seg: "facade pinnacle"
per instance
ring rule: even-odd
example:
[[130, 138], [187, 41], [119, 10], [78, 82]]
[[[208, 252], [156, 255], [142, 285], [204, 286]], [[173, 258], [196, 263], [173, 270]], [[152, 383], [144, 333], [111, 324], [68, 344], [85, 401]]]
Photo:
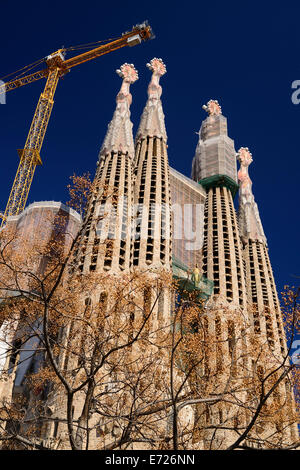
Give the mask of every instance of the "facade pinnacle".
[[130, 85], [138, 79], [138, 73], [133, 64], [124, 63], [116, 72], [123, 79], [121, 87], [116, 99], [116, 108], [112, 119], [108, 126], [107, 133], [100, 151], [100, 157], [111, 152], [119, 152], [126, 153], [132, 158], [134, 154], [134, 145], [132, 133], [132, 129], [133, 125], [130, 119], [130, 106], [132, 102], [132, 96], [130, 92]]
[[234, 141], [228, 136], [227, 123], [226, 117], [222, 114], [222, 110], [218, 101], [210, 99], [207, 104], [202, 107], [209, 115], [202, 122], [199, 133], [199, 139], [192, 165], [192, 179], [201, 183], [206, 189], [211, 186], [225, 186], [230, 187], [233, 197], [238, 189], [237, 178], [236, 152], [234, 146]]
[[202, 107], [210, 116], [213, 115], [218, 115], [222, 114], [222, 110], [220, 105], [217, 100], [209, 100], [207, 104], [202, 106]]
[[239, 218], [240, 230], [242, 238], [247, 239], [258, 240], [266, 243], [266, 239], [261, 222], [257, 205], [252, 192], [252, 182], [249, 176], [248, 169], [253, 160], [251, 153], [247, 147], [241, 147], [236, 155], [238, 160], [240, 163], [240, 168], [238, 172], [239, 188]]
[[154, 58], [146, 65], [152, 72], [152, 76], [148, 88], [148, 99], [142, 115], [139, 127], [137, 132], [136, 141], [141, 138], [144, 138], [148, 136], [161, 138], [165, 141], [167, 140], [167, 136], [165, 126], [164, 115], [160, 98], [162, 93], [162, 88], [159, 82], [161, 76], [163, 76], [166, 72], [166, 67], [162, 60], [158, 58]]

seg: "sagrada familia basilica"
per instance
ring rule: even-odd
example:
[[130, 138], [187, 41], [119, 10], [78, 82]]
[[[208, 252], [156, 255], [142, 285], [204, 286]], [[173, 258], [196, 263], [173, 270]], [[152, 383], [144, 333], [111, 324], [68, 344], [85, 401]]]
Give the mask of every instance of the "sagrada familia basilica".
[[[199, 139], [191, 165], [191, 177], [185, 176], [169, 165], [166, 127], [161, 97], [163, 91], [159, 81], [167, 71], [162, 59], [154, 58], [146, 65], [152, 74], [148, 89], [148, 96], [134, 140], [130, 115], [131, 98], [130, 87], [139, 77], [133, 64], [123, 64], [117, 72], [123, 81], [116, 98], [116, 107], [99, 153], [94, 182], [102, 196], [94, 192], [90, 195], [83, 221], [78, 213], [60, 203], [51, 201], [32, 203], [20, 215], [10, 218], [8, 223], [24, 234], [43, 223], [43, 218], [50, 214], [65, 213], [68, 218], [68, 231], [76, 234], [84, 222], [85, 228], [80, 234], [74, 253], [76, 271], [85, 274], [101, 273], [118, 277], [137, 269], [150, 272], [153, 278], [161, 268], [205, 299], [203, 328], [221, 341], [219, 346], [208, 355], [206, 363], [207, 370], [221, 370], [220, 363], [232, 360], [234, 353], [231, 339], [243, 336], [244, 325], [235, 318], [243, 318], [248, 325], [256, 341], [267, 346], [279, 363], [287, 353], [287, 344], [280, 307], [268, 251], [267, 241], [253, 193], [249, 167], [253, 160], [250, 150], [246, 147], [235, 150], [234, 141], [228, 136], [227, 119], [222, 113], [220, 103], [211, 99], [203, 108], [208, 114], [200, 126]], [[22, 394], [28, 371], [38, 369], [39, 354], [28, 355], [21, 347], [11, 380], [0, 381], [0, 399]], [[171, 318], [174, 300], [170, 291], [165, 288], [153, 311], [153, 316], [166, 325]], [[226, 410], [220, 404], [214, 415], [203, 415], [208, 424], [205, 437], [194, 438], [190, 448], [204, 449], [211, 438], [210, 423], [221, 422]], [[287, 413], [294, 408], [293, 394], [287, 382], [283, 381], [278, 388], [277, 397], [283, 404], [283, 412]], [[236, 437], [224, 428], [211, 448], [227, 448]], [[292, 424], [282, 432], [287, 445], [297, 439], [297, 424]], [[59, 437], [66, 425], [55, 425], [55, 421], [45, 432], [45, 437]], [[200, 406], [189, 407], [189, 425], [194, 426], [201, 411]], [[2, 371], [8, 365], [2, 340], [0, 363]], [[214, 374], [214, 383], [226, 381], [226, 371]], [[60, 416], [58, 401], [52, 403], [53, 416]], [[114, 188], [113, 197], [109, 196], [103, 187]], [[238, 212], [234, 206], [234, 197], [238, 197]], [[249, 347], [246, 333], [244, 340], [245, 348]]]

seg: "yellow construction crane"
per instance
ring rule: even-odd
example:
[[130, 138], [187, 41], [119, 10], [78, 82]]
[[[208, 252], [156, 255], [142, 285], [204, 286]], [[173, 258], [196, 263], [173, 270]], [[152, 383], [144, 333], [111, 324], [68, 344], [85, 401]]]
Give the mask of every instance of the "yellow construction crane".
[[[46, 68], [10, 81], [0, 87], [0, 94], [28, 84], [43, 78], [47, 79], [45, 87], [40, 96], [31, 125], [24, 148], [18, 150], [20, 161], [5, 211], [2, 215], [1, 228], [8, 216], [16, 215], [23, 211], [25, 207], [36, 166], [42, 164], [40, 154], [41, 149], [54, 102], [54, 96], [59, 78], [66, 74], [73, 67], [98, 57], [105, 54], [126, 46], [133, 46], [150, 39], [154, 37], [150, 26], [147, 21], [133, 27], [131, 31], [125, 33], [120, 37], [116, 39], [89, 50], [83, 53], [65, 60], [65, 54], [67, 50], [75, 50], [83, 46], [79, 46], [67, 49], [63, 48], [58, 50], [39, 62], [46, 61]], [[24, 67], [28, 71], [30, 66]]]

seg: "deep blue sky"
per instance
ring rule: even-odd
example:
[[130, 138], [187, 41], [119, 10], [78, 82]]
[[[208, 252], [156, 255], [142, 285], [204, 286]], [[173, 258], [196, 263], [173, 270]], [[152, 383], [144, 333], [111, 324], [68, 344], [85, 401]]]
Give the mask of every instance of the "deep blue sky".
[[[63, 45], [67, 47], [119, 36], [135, 24], [148, 19], [156, 35], [156, 39], [133, 48], [125, 48], [74, 68], [59, 84], [55, 99], [55, 103], [42, 151], [43, 166], [37, 168], [28, 203], [43, 200], [67, 200], [66, 186], [72, 173], [94, 172], [99, 149], [115, 106], [115, 97], [121, 82], [115, 71], [124, 62], [135, 63], [141, 79], [132, 86], [133, 103], [131, 109], [135, 132], [146, 98], [146, 92], [150, 74], [144, 65], [154, 56], [163, 58], [169, 72], [162, 79], [163, 93], [162, 97], [169, 141], [169, 159], [171, 165], [188, 176], [198, 137], [196, 133], [206, 115], [201, 106], [210, 99], [218, 99], [228, 120], [229, 135], [235, 140], [236, 150], [241, 146], [248, 146], [252, 152], [254, 161], [250, 168], [254, 192], [268, 240], [273, 268], [279, 290], [286, 284], [296, 284], [300, 281], [292, 277], [299, 274], [299, 160], [300, 106], [291, 102], [291, 83], [300, 78], [300, 34], [299, 30], [300, 6], [295, 2], [282, 2], [281, 7], [272, 2], [242, 1], [155, 1], [105, 2], [87, 0], [83, 2], [45, 0], [41, 2], [34, 1], [5, 3], [1, 6], [1, 54], [0, 77], [51, 53]], [[8, 93], [6, 105], [0, 105], [0, 148], [2, 163], [0, 194], [0, 207], [4, 210], [18, 162], [17, 148], [23, 148], [36, 104], [45, 82], [40, 81]]]

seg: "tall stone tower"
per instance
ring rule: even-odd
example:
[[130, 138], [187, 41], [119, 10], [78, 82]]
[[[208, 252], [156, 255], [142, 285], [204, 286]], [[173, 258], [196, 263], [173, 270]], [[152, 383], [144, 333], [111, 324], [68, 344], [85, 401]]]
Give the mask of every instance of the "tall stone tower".
[[99, 154], [99, 158], [94, 182], [95, 186], [93, 196], [89, 199], [86, 217], [87, 223], [76, 253], [79, 267], [82, 272], [102, 272], [117, 273], [129, 271], [131, 246], [131, 220], [133, 197], [132, 169], [134, 154], [134, 145], [132, 133], [132, 123], [130, 119], [130, 107], [132, 99], [129, 89], [131, 84], [139, 78], [137, 72], [133, 65], [125, 63], [117, 72], [123, 80], [121, 88], [116, 99], [116, 108]]
[[166, 73], [166, 68], [161, 59], [154, 58], [147, 66], [152, 72], [152, 77], [148, 89], [148, 99], [142, 114], [136, 137], [136, 146], [134, 176], [134, 201], [137, 212], [136, 219], [137, 236], [133, 243], [133, 265], [142, 268], [163, 268], [170, 270], [172, 261], [171, 256], [171, 238], [169, 172], [167, 149], [167, 137], [161, 100], [162, 89], [159, 83], [160, 77]]
[[[238, 173], [238, 177], [240, 185], [239, 194], [239, 211], [238, 215], [241, 239], [244, 247], [243, 252], [246, 265], [246, 273], [247, 295], [249, 305], [253, 306], [252, 312], [252, 318], [255, 331], [263, 336], [269, 343], [272, 349], [276, 348], [281, 353], [286, 353], [285, 338], [274, 279], [268, 254], [267, 241], [263, 230], [257, 205], [252, 192], [252, 183], [248, 173], [248, 168], [252, 161], [252, 155], [247, 148], [240, 148], [237, 156], [240, 163], [240, 168]], [[264, 312], [263, 319], [260, 315]]]
[[[282, 365], [287, 351], [282, 319], [268, 252], [266, 239], [252, 191], [252, 184], [248, 174], [248, 166], [253, 161], [248, 148], [242, 148], [236, 154], [233, 141], [227, 136], [227, 122], [217, 101], [210, 100], [204, 108], [209, 115], [202, 124], [199, 135], [199, 140], [192, 166], [192, 177], [206, 189], [206, 196], [204, 216], [204, 239], [202, 257], [202, 274], [214, 283], [213, 294], [207, 303], [203, 319], [204, 345], [207, 337], [211, 345], [207, 350], [202, 373], [216, 394], [223, 394], [224, 384], [229, 382], [237, 388], [249, 376], [249, 386], [240, 391], [239, 398], [248, 403], [256, 403], [257, 391], [253, 384], [268, 374], [270, 370]], [[202, 436], [204, 448], [227, 448], [236, 437], [233, 431], [240, 425], [245, 427], [249, 420], [247, 412], [239, 407], [238, 401], [228, 409], [224, 404], [207, 409], [198, 406], [196, 420], [206, 429]], [[295, 424], [280, 430], [281, 416], [280, 406], [285, 404], [293, 422], [293, 409], [294, 403], [288, 380], [280, 384], [273, 397], [268, 400], [266, 409], [274, 418], [269, 422], [263, 421], [255, 426], [247, 441], [259, 445], [260, 439], [281, 439], [286, 443], [294, 441], [297, 437], [297, 430]], [[239, 210], [238, 218], [232, 201], [239, 187]], [[213, 440], [209, 427], [218, 430]], [[238, 174], [236, 166], [236, 156], [241, 164]], [[225, 433], [220, 429], [227, 427]]]
[[[248, 312], [253, 331], [260, 344], [268, 344], [269, 349], [272, 353], [273, 367], [281, 365], [287, 356], [287, 342], [283, 325], [282, 316], [268, 251], [267, 243], [256, 202], [252, 190], [252, 182], [249, 176], [248, 169], [252, 161], [252, 155], [248, 148], [243, 147], [238, 150], [237, 157], [240, 163], [240, 168], [238, 172], [239, 188], [239, 209], [238, 214], [240, 234], [243, 245], [243, 256], [245, 261], [248, 308]], [[294, 400], [289, 381], [285, 379], [278, 387], [273, 398], [275, 405], [280, 407], [285, 406], [285, 412], [292, 414], [294, 410]], [[294, 424], [282, 430], [282, 434], [288, 440], [296, 440], [298, 436], [297, 426]], [[279, 412], [277, 427], [280, 427], [281, 417]], [[265, 363], [259, 366], [264, 369]]]
[[217, 101], [210, 100], [205, 107], [209, 115], [202, 124], [199, 135], [199, 140], [192, 166], [192, 178], [198, 182], [205, 188], [207, 193], [206, 197], [204, 217], [204, 239], [202, 263], [203, 275], [214, 282], [214, 300], [218, 303], [225, 303], [229, 306], [244, 308], [246, 303], [246, 294], [242, 252], [242, 246], [240, 241], [238, 224], [233, 203], [233, 198], [238, 188], [236, 170], [236, 159], [233, 140], [227, 136], [227, 120], [221, 113], [221, 108]]
[[[128, 275], [130, 270], [131, 246], [131, 221], [133, 197], [132, 167], [134, 155], [134, 145], [130, 115], [130, 108], [132, 97], [129, 90], [131, 84], [138, 80], [138, 73], [132, 64], [125, 63], [116, 72], [122, 79], [122, 84], [116, 99], [116, 107], [100, 150], [93, 186], [87, 205], [87, 210], [75, 251], [74, 256], [74, 269], [69, 275], [84, 274], [86, 278], [93, 278], [93, 273], [98, 280], [95, 286], [82, 293], [78, 301], [82, 306], [83, 315], [89, 320], [92, 310], [106, 312], [113, 308], [112, 324], [116, 323], [121, 324], [121, 313], [116, 310], [116, 301], [111, 296], [109, 290], [109, 281], [113, 292], [115, 284], [121, 283], [122, 274]], [[57, 422], [65, 418], [66, 402], [65, 396], [62, 392], [55, 393], [48, 397], [48, 408], [52, 410], [53, 424], [44, 426], [42, 434], [49, 439], [60, 439], [62, 448], [69, 448], [69, 442], [66, 425]], [[89, 350], [87, 345], [89, 338], [85, 333], [83, 323], [71, 322], [65, 329], [63, 340], [66, 347], [71, 344], [70, 351], [79, 342], [84, 355], [89, 358]], [[62, 351], [59, 358], [60, 367], [65, 370], [75, 370], [81, 367], [76, 356]], [[83, 393], [79, 393], [74, 403], [72, 416], [81, 423], [85, 397]], [[90, 445], [95, 447], [97, 440], [96, 430], [91, 435]], [[101, 389], [103, 370], [97, 376], [97, 380]], [[111, 385], [116, 376], [107, 372], [110, 378], [106, 381]], [[90, 417], [91, 422], [97, 423], [97, 417], [93, 413]], [[124, 340], [121, 335], [116, 335], [116, 341]], [[112, 438], [111, 429], [106, 433]], [[104, 278], [109, 279], [104, 287]], [[109, 319], [105, 327], [109, 329]], [[104, 329], [103, 324], [98, 330]]]
[[[94, 184], [94, 194], [90, 197], [85, 220], [86, 228], [79, 241], [77, 256], [77, 267], [85, 274], [92, 272], [99, 274], [107, 273], [108, 277], [121, 285], [123, 273], [127, 279], [135, 279], [135, 273], [141, 276], [141, 288], [135, 287], [132, 302], [128, 301], [127, 310], [118, 309], [120, 304], [111, 300], [111, 294], [101, 283], [89, 300], [92, 306], [98, 303], [111, 314], [111, 326], [126, 324], [126, 328], [119, 330], [115, 342], [125, 343], [137, 333], [143, 322], [147, 319], [143, 334], [150, 340], [146, 350], [138, 341], [128, 348], [128, 361], [135, 365], [136, 375], [152, 358], [157, 352], [156, 344], [169, 326], [171, 304], [170, 293], [166, 285], [157, 286], [160, 273], [171, 278], [171, 230], [170, 207], [169, 172], [164, 117], [160, 98], [162, 90], [158, 79], [167, 72], [161, 59], [155, 58], [147, 66], [153, 73], [148, 89], [148, 99], [142, 115], [134, 146], [130, 116], [131, 95], [129, 91], [129, 85], [139, 78], [133, 65], [125, 64], [116, 72], [123, 78], [121, 89], [117, 96], [117, 106], [100, 151]], [[155, 365], [155, 374], [165, 378], [167, 373], [163, 356]], [[108, 387], [112, 387], [124, 376], [106, 372]], [[162, 433], [167, 426], [166, 418], [162, 416], [160, 427]], [[157, 394], [164, 399], [166, 383]], [[108, 432], [105, 438], [109, 442], [115, 438]], [[77, 417], [77, 407], [73, 415]]]
[[[239, 234], [239, 229], [233, 202], [233, 198], [238, 188], [236, 170], [236, 154], [233, 141], [227, 136], [227, 121], [221, 112], [221, 108], [217, 101], [210, 100], [204, 108], [208, 113], [208, 117], [203, 121], [199, 134], [199, 140], [192, 166], [192, 177], [206, 189], [206, 197], [204, 213], [204, 235], [202, 257], [202, 274], [214, 283], [213, 293], [206, 306], [203, 318], [203, 337], [205, 352], [204, 366], [202, 372], [203, 393], [208, 393], [206, 387], [212, 387], [210, 393], [220, 394], [224, 393], [224, 384], [236, 380], [241, 345], [237, 345], [237, 338], [241, 338], [247, 317], [246, 302], [246, 291], [244, 271], [242, 246]], [[198, 405], [196, 421], [201, 428], [206, 430], [202, 434], [204, 449], [212, 448], [216, 449], [226, 447], [234, 437], [231, 431], [222, 431], [222, 427], [234, 428], [234, 422], [240, 413], [238, 407], [232, 406], [229, 410], [223, 403], [209, 409]], [[221, 427], [213, 439], [214, 427]]]

